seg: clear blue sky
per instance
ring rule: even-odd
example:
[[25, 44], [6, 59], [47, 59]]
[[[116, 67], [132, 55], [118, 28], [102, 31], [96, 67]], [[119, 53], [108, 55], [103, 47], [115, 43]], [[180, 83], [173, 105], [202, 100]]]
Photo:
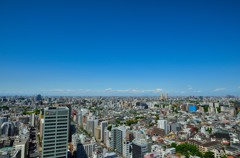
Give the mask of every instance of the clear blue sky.
[[135, 0], [88, 0], [84, 1], [40, 0], [23, 1], [15, 0], [0, 0], [0, 66], [1, 70], [0, 81], [0, 95], [11, 94], [35, 94], [39, 93], [53, 95], [158, 95], [160, 91], [167, 92], [171, 95], [224, 95], [229, 94], [240, 95], [240, 0], [191, 0], [187, 1], [181, 0]]

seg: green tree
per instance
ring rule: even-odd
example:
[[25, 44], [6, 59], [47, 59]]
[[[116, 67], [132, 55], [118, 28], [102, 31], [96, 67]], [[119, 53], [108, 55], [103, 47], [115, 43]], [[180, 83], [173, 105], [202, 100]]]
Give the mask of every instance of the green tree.
[[205, 131], [208, 131], [211, 135], [212, 131], [212, 128], [209, 128]]
[[204, 158], [215, 158], [214, 153], [209, 151], [204, 154]]
[[218, 107], [217, 108], [218, 113], [221, 113], [221, 109], [222, 108]]
[[7, 106], [4, 106], [0, 107], [0, 109], [9, 110], [9, 107]]
[[156, 116], [155, 120], [159, 120], [159, 115], [158, 114], [154, 115]]
[[36, 115], [40, 114], [40, 110], [39, 109], [35, 109], [34, 112]]
[[118, 124], [120, 124], [120, 120], [116, 120], [114, 121]]
[[130, 126], [131, 124], [135, 124], [139, 121], [135, 120], [127, 120], [126, 123], [127, 126]]
[[111, 131], [112, 127], [112, 125], [111, 125], [106, 128], [108, 129], [106, 130]]
[[208, 106], [204, 106], [203, 109], [204, 107], [204, 111], [205, 113], [208, 112]]
[[172, 148], [176, 148], [177, 146], [177, 144], [176, 143], [172, 143], [171, 146]]
[[185, 143], [185, 144], [176, 145], [174, 142], [172, 145], [171, 143], [171, 147], [175, 147], [176, 148], [176, 152], [181, 154], [187, 157], [190, 157], [190, 155], [196, 156], [203, 157], [201, 152], [200, 152], [196, 146]]

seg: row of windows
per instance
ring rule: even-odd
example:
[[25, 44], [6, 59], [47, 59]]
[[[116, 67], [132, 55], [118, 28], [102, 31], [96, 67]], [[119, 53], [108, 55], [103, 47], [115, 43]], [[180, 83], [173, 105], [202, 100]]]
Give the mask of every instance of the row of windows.
[[55, 115], [53, 118], [53, 116], [51, 117], [45, 117], [45, 119], [56, 119]]
[[47, 158], [55, 156], [52, 154], [50, 155], [44, 155], [43, 158]]
[[66, 122], [64, 123], [57, 123], [57, 125], [66, 125], [68, 123]]
[[60, 125], [67, 125], [68, 122], [64, 122], [54, 123], [50, 123], [46, 122], [45, 125], [45, 127], [53, 126]]
[[49, 127], [45, 127], [45, 129], [55, 129], [56, 126], [51, 126]]
[[46, 123], [51, 122], [56, 122], [56, 120], [45, 120]]
[[45, 133], [54, 132], [55, 132], [56, 129], [49, 129], [45, 130]]
[[67, 128], [67, 126], [57, 126], [57, 128]]
[[54, 133], [50, 134], [44, 134], [44, 136], [54, 136], [56, 134]]
[[45, 123], [45, 127], [54, 126], [57, 124], [55, 123]]
[[44, 143], [54, 143], [55, 141], [55, 137], [51, 138], [53, 139], [49, 138], [46, 140], [44, 140]]
[[66, 152], [60, 152], [62, 153], [57, 153], [56, 156], [60, 156], [61, 154], [61, 156], [66, 154]]
[[[50, 141], [45, 141], [44, 144], [45, 142], [44, 147], [49, 148], [50, 147], [55, 146], [55, 144], [53, 144], [53, 141], [49, 142]], [[59, 146], [66, 145], [66, 140], [67, 141], [66, 139], [60, 141], [65, 141], [65, 142], [57, 143], [56, 145]], [[47, 143], [51, 143], [52, 144], [45, 144]], [[45, 149], [46, 148], [44, 148], [44, 149]]]
[[55, 146], [55, 144], [44, 144], [44, 147], [50, 147]]
[[46, 147], [45, 145], [44, 150], [55, 150], [55, 147]]
[[58, 116], [58, 118], [68, 118], [68, 116]]
[[[58, 146], [58, 150], [55, 151], [57, 152], [61, 152], [64, 148], [65, 150], [66, 149], [66, 145], [62, 146]], [[62, 148], [63, 148], [63, 149], [59, 149]]]
[[57, 136], [57, 139], [64, 138], [66, 138], [66, 136]]
[[[44, 137], [48, 139], [52, 139], [50, 138], [54, 139], [56, 135], [60, 137], [63, 135], [67, 135], [67, 133], [65, 132], [60, 132], [62, 133], [59, 133], [55, 134], [57, 133], [49, 134], [45, 134]], [[67, 136], [63, 136], [64, 138]], [[57, 136], [57, 138], [58, 138], [58, 137]]]
[[[46, 124], [48, 125], [44, 128], [47, 129], [55, 129], [56, 127], [59, 128], [67, 128], [67, 126], [57, 126], [55, 125], [57, 124], [53, 124], [56, 126], [48, 126], [50, 124]], [[64, 125], [66, 124], [65, 122]], [[57, 123], [59, 124], [61, 123]], [[61, 124], [62, 125], [62, 122]]]
[[58, 141], [65, 142], [67, 142], [67, 139], [65, 138], [59, 138]]
[[66, 145], [66, 143], [57, 143], [56, 145], [58, 146], [59, 145]]
[[68, 123], [68, 121], [64, 119], [65, 120], [46, 120], [45, 123], [48, 124], [53, 123], [51, 124], [56, 123]]
[[65, 118], [58, 118], [57, 121], [69, 121]]
[[59, 132], [65, 131], [66, 133], [66, 129], [60, 129], [56, 131]]
[[60, 132], [62, 133], [57, 133], [57, 135], [67, 135], [67, 132]]

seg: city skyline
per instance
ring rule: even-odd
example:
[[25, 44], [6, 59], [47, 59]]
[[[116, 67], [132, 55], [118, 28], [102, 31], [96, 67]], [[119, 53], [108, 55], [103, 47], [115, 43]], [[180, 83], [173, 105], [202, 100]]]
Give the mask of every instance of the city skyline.
[[142, 96], [146, 95], [153, 96], [159, 96], [161, 92], [167, 93], [171, 96], [211, 96], [240, 95], [240, 65], [239, 61], [240, 53], [240, 19], [240, 2], [236, 0], [230, 1], [167, 1], [89, 1], [85, 2], [73, 1], [69, 2], [61, 1], [39, 1], [0, 1], [0, 51], [1, 59], [0, 95], [33, 95], [40, 94], [44, 95], [83, 96]]

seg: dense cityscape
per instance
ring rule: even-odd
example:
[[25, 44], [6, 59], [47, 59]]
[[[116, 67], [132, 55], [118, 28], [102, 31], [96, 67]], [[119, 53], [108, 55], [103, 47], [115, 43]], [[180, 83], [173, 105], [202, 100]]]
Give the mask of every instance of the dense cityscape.
[[51, 97], [38, 95], [36, 96], [12, 96], [0, 97], [0, 106], [1, 110], [0, 117], [1, 136], [0, 145], [0, 158], [38, 158], [36, 157], [49, 158], [53, 157], [60, 158], [166, 158], [225, 158], [240, 157], [240, 98], [232, 96], [218, 97], [196, 97], [192, 96], [186, 97], [172, 97], [165, 93], [157, 97]]

